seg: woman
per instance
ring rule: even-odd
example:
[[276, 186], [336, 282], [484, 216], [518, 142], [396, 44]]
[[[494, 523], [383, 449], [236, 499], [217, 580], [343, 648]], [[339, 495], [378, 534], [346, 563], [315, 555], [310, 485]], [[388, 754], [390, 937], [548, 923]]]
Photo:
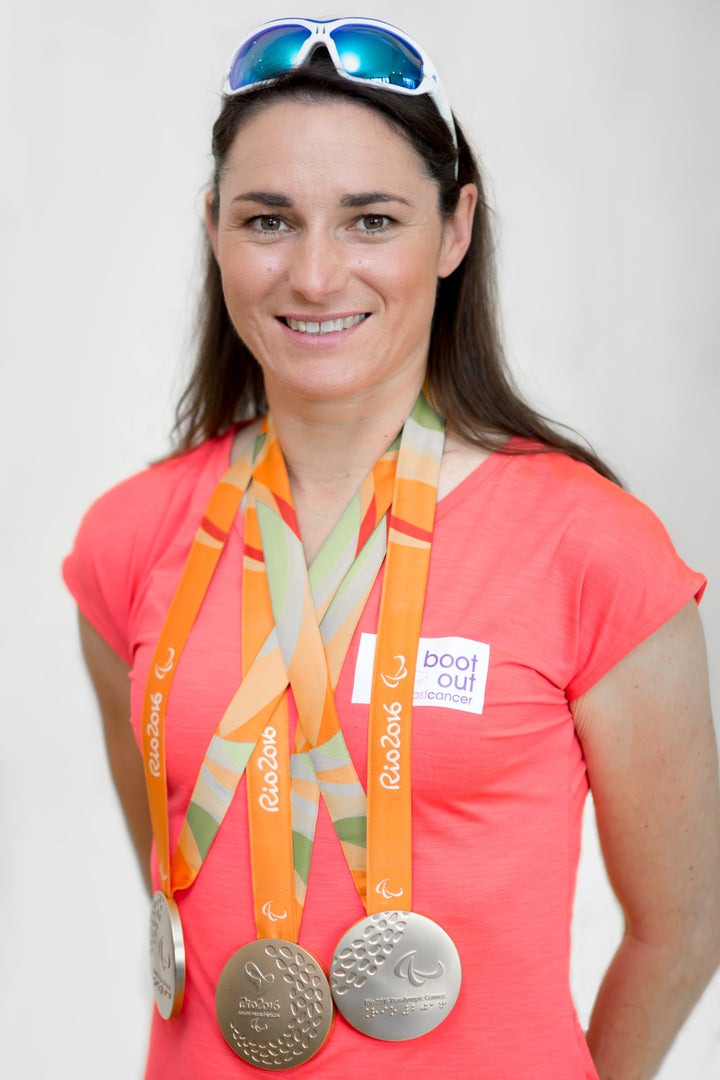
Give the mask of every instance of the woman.
[[[297, 1066], [313, 1076], [410, 1075], [568, 1080], [651, 1077], [720, 959], [720, 800], [701, 631], [696, 608], [705, 580], [680, 562], [657, 518], [615, 484], [609, 470], [587, 450], [558, 434], [517, 397], [502, 365], [493, 312], [487, 215], [477, 166], [427, 57], [400, 32], [369, 20], [291, 21], [261, 27], [235, 54], [213, 140], [215, 172], [205, 214], [210, 250], [200, 357], [179, 409], [179, 453], [106, 494], [87, 515], [64, 573], [80, 607], [83, 648], [100, 702], [113, 773], [153, 899], [151, 946], [156, 1001], [147, 1077], [218, 1077]], [[626, 918], [626, 932], [601, 987], [585, 1042], [568, 988], [569, 925], [582, 807], [591, 785], [607, 867]]]

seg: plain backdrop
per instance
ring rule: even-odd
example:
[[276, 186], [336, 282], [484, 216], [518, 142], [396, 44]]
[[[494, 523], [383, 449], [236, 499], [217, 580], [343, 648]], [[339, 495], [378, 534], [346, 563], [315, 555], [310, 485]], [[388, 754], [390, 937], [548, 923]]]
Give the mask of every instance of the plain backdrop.
[[[111, 788], [92, 694], [81, 666], [73, 607], [58, 570], [85, 507], [102, 491], [167, 450], [173, 403], [191, 352], [202, 198], [209, 171], [209, 128], [218, 108], [222, 76], [235, 44], [259, 21], [289, 13], [287, 3], [243, 4], [221, 0], [128, 0], [116, 6], [81, 0], [8, 2], [0, 31], [0, 190], [2, 413], [2, 739], [0, 743], [0, 1069], [9, 1080], [67, 1076], [79, 1080], [131, 1080], [141, 1076], [150, 1006], [146, 952], [148, 907]], [[714, 0], [470, 0], [466, 3], [389, 0], [350, 11], [396, 22], [429, 48], [491, 180], [508, 355], [522, 385], [545, 412], [580, 429], [663, 518], [682, 556], [712, 579], [703, 606], [716, 705], [719, 695], [720, 583], [717, 423], [719, 395], [720, 165], [720, 8]], [[622, 924], [607, 886], [589, 811], [574, 930], [573, 988], [583, 1023]], [[714, 981], [661, 1070], [662, 1080], [710, 1080], [720, 1075], [720, 981]]]

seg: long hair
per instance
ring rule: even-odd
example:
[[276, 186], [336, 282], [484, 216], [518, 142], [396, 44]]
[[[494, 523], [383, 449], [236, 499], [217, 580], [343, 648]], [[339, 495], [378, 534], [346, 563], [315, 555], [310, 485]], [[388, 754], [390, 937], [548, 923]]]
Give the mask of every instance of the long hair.
[[[428, 177], [437, 185], [440, 217], [448, 220], [456, 209], [462, 185], [475, 183], [478, 193], [470, 247], [454, 273], [439, 281], [430, 337], [426, 390], [433, 404], [458, 434], [487, 451], [527, 452], [505, 444], [512, 435], [530, 439], [532, 451], [561, 450], [618, 483], [611, 469], [579, 438], [540, 415], [523, 399], [505, 363], [499, 330], [491, 216], [478, 163], [457, 122], [457, 155], [448, 128], [428, 96], [407, 96], [342, 79], [319, 49], [311, 63], [257, 90], [225, 98], [212, 133], [213, 172], [211, 213], [217, 221], [220, 181], [237, 134], [252, 116], [278, 101], [289, 100], [314, 103], [348, 99], [376, 112], [412, 145]], [[263, 414], [267, 410], [261, 367], [237, 334], [227, 313], [218, 267], [207, 238], [205, 276], [198, 314], [198, 345], [195, 365], [177, 406], [174, 433], [177, 452], [182, 452], [211, 437], [222, 434], [239, 421]]]

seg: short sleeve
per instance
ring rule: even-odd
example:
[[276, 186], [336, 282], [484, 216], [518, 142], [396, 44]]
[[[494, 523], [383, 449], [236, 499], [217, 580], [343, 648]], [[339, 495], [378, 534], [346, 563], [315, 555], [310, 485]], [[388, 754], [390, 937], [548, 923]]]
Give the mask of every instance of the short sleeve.
[[129, 617], [136, 584], [139, 513], [137, 480], [130, 480], [109, 491], [93, 504], [82, 519], [71, 553], [64, 560], [62, 570], [64, 580], [84, 616], [125, 663], [130, 664], [132, 660], [129, 636]]
[[567, 696], [572, 700], [589, 689], [621, 659], [659, 628], [693, 598], [699, 601], [706, 585], [705, 577], [688, 566], [679, 556], [663, 524], [646, 505], [625, 491], [599, 478], [599, 484], [589, 485], [574, 516], [575, 527], [568, 529], [567, 543], [577, 547], [572, 559], [575, 566], [581, 564], [580, 588], [576, 605], [577, 628], [574, 672], [566, 688]]

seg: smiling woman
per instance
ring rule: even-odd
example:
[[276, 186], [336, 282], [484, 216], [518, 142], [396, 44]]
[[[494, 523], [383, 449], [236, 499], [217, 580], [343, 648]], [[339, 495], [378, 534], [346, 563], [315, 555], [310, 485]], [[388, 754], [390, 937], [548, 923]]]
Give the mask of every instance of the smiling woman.
[[[152, 898], [151, 963], [155, 1003], [147, 1079], [220, 1077], [293, 1067], [315, 1077], [474, 1075], [500, 1080], [633, 1080], [651, 1077], [720, 957], [720, 799], [698, 605], [705, 579], [682, 562], [656, 516], [622, 489], [594, 453], [555, 430], [518, 396], [503, 361], [494, 314], [490, 232], [480, 171], [426, 53], [394, 27], [362, 20], [274, 22], [258, 29], [235, 53], [213, 137], [214, 175], [206, 201], [208, 257], [198, 358], [177, 413], [176, 454], [106, 494], [86, 515], [64, 573], [80, 607], [84, 652], [99, 698], [114, 776]], [[592, 787], [607, 868], [628, 923], [585, 1035], [577, 1022], [568, 984], [570, 922], [583, 804]]]
[[[380, 116], [351, 101], [306, 102], [290, 100], [259, 110], [244, 124], [226, 160], [216, 192], [207, 196], [208, 231], [221, 276], [227, 309], [235, 330], [262, 369], [264, 389], [271, 407], [279, 394], [331, 404], [336, 418], [350, 424], [353, 413], [362, 416], [370, 403], [392, 405], [397, 428], [424, 383], [437, 282], [454, 271], [469, 245], [476, 192], [471, 183], [464, 186], [452, 217], [440, 218], [436, 186], [412, 146]], [[389, 435], [384, 431], [373, 457], [381, 456]], [[356, 463], [367, 472], [367, 462]]]

